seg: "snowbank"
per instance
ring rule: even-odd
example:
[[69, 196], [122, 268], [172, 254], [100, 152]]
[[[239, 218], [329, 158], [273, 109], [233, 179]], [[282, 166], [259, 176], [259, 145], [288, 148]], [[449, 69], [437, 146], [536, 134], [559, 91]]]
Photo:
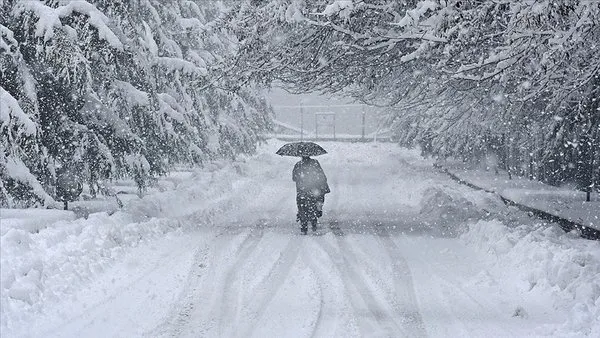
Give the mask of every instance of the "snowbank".
[[71, 221], [75, 219], [75, 214], [71, 211], [67, 211], [55, 209], [0, 209], [0, 235], [4, 236], [10, 229], [18, 229], [26, 231], [30, 233], [36, 233], [50, 225], [59, 221]]
[[429, 187], [423, 194], [421, 201], [420, 220], [430, 227], [433, 230], [439, 230], [441, 235], [450, 236], [455, 236], [465, 231], [464, 225], [469, 222], [473, 222], [486, 216], [475, 204], [465, 198], [461, 192], [445, 186], [443, 187]]
[[6, 335], [21, 330], [36, 313], [43, 313], [48, 307], [61, 301], [63, 297], [70, 295], [104, 271], [131, 248], [170, 233], [178, 233], [213, 221], [217, 215], [234, 208], [239, 199], [252, 195], [253, 187], [245, 177], [250, 166], [259, 167], [260, 159], [248, 164], [245, 158], [232, 163], [218, 162], [205, 168], [173, 176], [142, 199], [137, 198], [126, 201], [124, 208], [112, 214], [100, 212], [90, 214], [87, 219], [77, 218], [74, 212], [57, 210], [2, 210], [0, 254], [1, 273], [0, 284], [1, 291], [0, 330]]
[[[535, 299], [552, 299], [554, 308], [547, 310], [568, 309], [563, 315], [566, 319], [561, 327], [544, 327], [539, 334], [546, 336], [581, 336], [600, 337], [600, 246], [598, 242], [579, 239], [570, 234], [565, 234], [558, 226], [550, 227], [543, 225], [533, 226], [529, 225], [512, 228], [497, 220], [491, 221], [480, 221], [470, 226], [470, 230], [460, 237], [463, 241], [485, 257], [494, 268], [489, 270], [504, 275], [496, 280], [512, 281], [526, 303], [535, 303]], [[527, 308], [517, 308], [515, 315], [527, 314]]]

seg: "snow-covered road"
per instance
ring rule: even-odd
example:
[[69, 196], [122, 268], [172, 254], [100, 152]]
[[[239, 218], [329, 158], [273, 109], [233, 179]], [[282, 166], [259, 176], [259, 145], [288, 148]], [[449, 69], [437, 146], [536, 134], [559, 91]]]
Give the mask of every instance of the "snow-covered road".
[[[295, 221], [295, 191], [290, 172], [295, 159], [276, 157], [273, 153], [279, 144], [271, 141], [260, 154], [235, 166], [236, 180], [229, 185], [227, 192], [209, 200], [199, 201], [191, 185], [206, 183], [190, 181], [180, 187], [182, 196], [170, 204], [164, 201], [157, 216], [177, 222], [181, 229], [144, 241], [126, 250], [102, 271], [90, 274], [89, 281], [77, 284], [77, 289], [60, 296], [60, 300], [41, 305], [17, 321], [14, 313], [3, 315], [3, 327], [12, 336], [101, 337], [395, 337], [505, 337], [565, 334], [559, 330], [570, 310], [566, 304], [562, 307], [554, 285], [537, 290], [535, 284], [526, 286], [522, 271], [499, 263], [511, 244], [498, 241], [485, 248], [473, 243], [474, 236], [458, 237], [470, 224], [476, 229], [487, 227], [501, 238], [505, 223], [482, 220], [501, 217], [503, 222], [518, 221], [520, 216], [508, 216], [504, 206], [490, 194], [469, 191], [437, 173], [415, 152], [400, 149], [388, 144], [324, 144], [330, 153], [318, 158], [329, 178], [332, 193], [328, 195], [318, 233], [302, 236]], [[592, 271], [577, 276], [600, 276], [598, 251], [589, 245], [586, 258]], [[571, 329], [571, 333], [595, 334], [599, 324], [593, 320], [597, 307], [575, 313], [592, 316], [591, 325]], [[582, 292], [594, 300], [600, 292], [592, 282], [590, 290]]]

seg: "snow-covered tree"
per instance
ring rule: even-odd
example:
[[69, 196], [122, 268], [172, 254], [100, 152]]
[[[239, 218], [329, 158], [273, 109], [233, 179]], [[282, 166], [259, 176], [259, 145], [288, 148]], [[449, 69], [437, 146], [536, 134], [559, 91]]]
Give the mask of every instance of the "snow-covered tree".
[[2, 205], [17, 206], [12, 201], [25, 199], [47, 204], [52, 202], [57, 168], [64, 167], [75, 168], [94, 193], [99, 180], [126, 176], [136, 178], [141, 192], [149, 177], [165, 173], [176, 163], [199, 164], [216, 157], [233, 155], [251, 150], [258, 140], [257, 134], [269, 126], [270, 108], [256, 97], [261, 94], [239, 86], [233, 87], [228, 71], [235, 59], [237, 45], [234, 37], [219, 28], [217, 24], [226, 8], [218, 2], [183, 0], [172, 1], [146, 0], [119, 1], [15, 0], [2, 2], [1, 50], [2, 124]]
[[46, 149], [40, 145], [39, 114], [37, 95], [34, 81], [29, 67], [19, 49], [19, 45], [12, 31], [7, 27], [0, 24], [0, 153], [0, 174], [2, 178], [0, 185], [0, 204], [13, 206], [43, 203], [52, 203], [52, 198], [45, 191], [36, 177], [41, 175], [45, 172], [47, 155]]
[[529, 175], [553, 183], [576, 179], [582, 181], [582, 186], [591, 186], [590, 175], [583, 175], [600, 162], [598, 152], [586, 150], [599, 148], [597, 106], [600, 60], [597, 56], [600, 43], [600, 2], [587, 0], [549, 1], [488, 1], [296, 0], [272, 0], [268, 1], [243, 1], [229, 17], [230, 27], [241, 41], [239, 74], [243, 78], [269, 83], [276, 80], [299, 92], [313, 91], [342, 92], [366, 103], [390, 107], [388, 121], [395, 129], [398, 138], [410, 145], [420, 144], [430, 153], [443, 157], [477, 157], [489, 151], [496, 152], [503, 166], [510, 171], [523, 172], [523, 165], [530, 164]]

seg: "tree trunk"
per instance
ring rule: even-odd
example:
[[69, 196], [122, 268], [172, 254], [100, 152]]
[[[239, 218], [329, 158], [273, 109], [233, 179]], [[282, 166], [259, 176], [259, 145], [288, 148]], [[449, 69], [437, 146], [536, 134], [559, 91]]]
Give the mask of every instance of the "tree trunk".
[[583, 136], [580, 141], [580, 149], [576, 174], [579, 188], [586, 193], [586, 201], [591, 201], [591, 194], [594, 183], [594, 138], [591, 134], [593, 130], [590, 130], [589, 133]]
[[507, 170], [509, 180], [512, 180], [511, 159], [511, 144], [510, 139], [508, 136], [507, 138], [505, 134], [503, 135], [504, 141], [505, 159], [506, 170]]
[[530, 152], [529, 155], [529, 179], [532, 180], [533, 180], [535, 175], [534, 174], [534, 163], [533, 152]]
[[589, 160], [590, 164], [587, 169], [590, 173], [586, 176], [589, 176], [589, 181], [587, 182], [586, 193], [586, 201], [589, 202], [591, 201], [591, 193], [594, 187], [595, 179], [594, 173], [596, 166], [600, 164], [600, 163], [595, 163], [595, 154], [596, 150], [595, 150], [597, 143], [593, 136], [588, 140], [590, 141], [589, 150]]

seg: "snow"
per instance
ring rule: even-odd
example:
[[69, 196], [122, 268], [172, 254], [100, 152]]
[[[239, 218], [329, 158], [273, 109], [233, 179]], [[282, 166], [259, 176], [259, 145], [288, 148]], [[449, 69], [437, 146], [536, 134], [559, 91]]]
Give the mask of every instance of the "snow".
[[207, 76], [208, 72], [205, 68], [200, 67], [189, 61], [184, 60], [180, 58], [162, 57], [156, 57], [156, 64], [172, 72], [175, 71], [180, 71], [186, 74], [191, 74], [203, 76]]
[[[496, 220], [492, 221], [481, 221], [471, 226], [470, 231], [462, 235], [462, 240], [471, 247], [492, 266], [492, 278], [505, 281], [505, 287], [513, 289], [516, 297], [512, 300], [514, 305], [519, 304], [526, 312], [529, 318], [542, 320], [547, 313], [562, 309], [568, 310], [563, 315], [567, 319], [562, 325], [544, 325], [536, 330], [535, 335], [566, 337], [576, 335], [595, 337], [600, 336], [600, 249], [597, 242], [570, 238], [555, 227], [538, 226], [532, 230], [528, 225], [510, 228]], [[540, 307], [539, 303], [545, 303], [551, 299], [550, 307]]]
[[419, 20], [423, 15], [429, 11], [435, 10], [438, 6], [435, 1], [421, 1], [417, 3], [416, 8], [411, 10], [407, 11], [406, 15], [397, 23], [398, 26], [403, 27], [414, 25], [415, 23], [419, 22]]
[[60, 19], [72, 15], [74, 12], [81, 13], [88, 16], [88, 22], [97, 29], [99, 37], [107, 42], [110, 46], [119, 50], [123, 50], [123, 45], [117, 36], [108, 26], [110, 20], [92, 4], [82, 0], [69, 2], [65, 5], [54, 8], [45, 5], [41, 2], [36, 0], [30, 1], [21, 1], [15, 6], [14, 13], [18, 15], [26, 11], [32, 11], [38, 19], [36, 26], [36, 36], [41, 37], [46, 41], [51, 40], [54, 36], [54, 29], [62, 27]]
[[140, 170], [140, 172], [144, 172], [145, 173], [149, 171], [150, 169], [150, 165], [144, 155], [138, 154], [134, 154], [132, 155], [128, 155], [124, 156], [124, 161], [131, 170]]
[[[24, 94], [33, 102], [37, 102], [37, 94], [35, 88], [35, 81], [29, 69], [23, 61], [23, 57], [20, 52], [18, 41], [15, 39], [14, 34], [10, 29], [1, 24], [0, 25], [0, 50], [2, 50], [9, 55], [11, 55], [16, 64], [19, 69], [18, 71], [21, 78]], [[4, 109], [0, 109], [0, 114], [2, 114]]]
[[291, 22], [300, 22], [306, 19], [302, 13], [302, 2], [297, 1], [293, 1], [287, 8], [285, 14], [286, 21]]
[[25, 165], [21, 159], [12, 157], [7, 157], [5, 163], [4, 163], [7, 176], [17, 181], [23, 182], [30, 186], [35, 194], [41, 198], [44, 205], [47, 206], [51, 206], [54, 204], [54, 200], [44, 189], [33, 174], [29, 170]]
[[150, 103], [149, 97], [147, 92], [142, 91], [134, 87], [134, 86], [127, 82], [115, 80], [115, 87], [121, 90], [123, 95], [122, 95], [128, 102], [131, 105], [147, 106], [151, 104]]
[[4, 88], [0, 87], [0, 115], [1, 129], [10, 128], [11, 119], [15, 119], [18, 126], [19, 134], [23, 133], [28, 136], [36, 135], [36, 125], [25, 113], [21, 108], [17, 100], [11, 95]]
[[145, 42], [147, 46], [148, 50], [153, 57], [157, 57], [158, 55], [158, 47], [155, 41], [153, 36], [152, 31], [148, 24], [144, 21], [143, 23], [145, 32]]
[[[14, 35], [12, 31], [6, 27], [4, 25], [0, 24], [0, 50], [2, 50], [7, 53], [11, 53], [11, 45], [15, 46], [19, 43], [14, 39]], [[5, 41], [5, 37], [7, 40], [9, 41]]]
[[108, 26], [110, 20], [93, 5], [85, 1], [70, 1], [67, 5], [63, 6], [58, 9], [60, 18], [70, 16], [75, 12], [84, 14], [88, 16], [88, 22], [98, 30], [99, 37], [109, 43], [114, 48], [121, 50], [123, 50], [123, 45], [119, 39]]
[[114, 213], [98, 212], [75, 220], [73, 212], [41, 210], [2, 210], [1, 265], [1, 326], [2, 336], [128, 336], [303, 336], [556, 336], [598, 336], [600, 332], [600, 248], [597, 242], [579, 239], [553, 225], [542, 225], [516, 209], [505, 207], [496, 195], [463, 187], [435, 169], [414, 150], [405, 150], [393, 144], [322, 142], [329, 153], [318, 158], [328, 177], [332, 193], [327, 195], [319, 233], [300, 237], [295, 218], [295, 193], [290, 171], [297, 159], [274, 155], [283, 142], [271, 139], [254, 155], [231, 162], [217, 161], [203, 168], [176, 172], [164, 178], [142, 198], [127, 199], [124, 208]]
[[499, 170], [497, 175], [494, 170], [488, 170], [473, 168], [467, 168], [458, 164], [449, 163], [447, 168], [458, 177], [485, 189], [496, 192], [502, 196], [520, 204], [546, 212], [596, 229], [600, 229], [600, 194], [592, 192], [590, 202], [586, 202], [586, 193], [568, 186], [560, 187], [549, 186], [543, 183], [514, 175], [509, 180], [507, 172]]
[[[139, 246], [151, 239], [162, 238], [166, 232], [176, 236], [182, 226], [193, 227], [198, 224], [188, 222], [184, 226], [176, 217], [184, 215], [197, 221], [209, 221], [211, 213], [224, 205], [217, 200], [221, 194], [226, 193], [236, 170], [233, 165], [223, 165], [217, 174], [211, 171], [187, 175], [187, 182], [183, 183], [178, 191], [158, 192], [142, 200], [136, 199], [126, 205], [126, 210], [109, 215], [104, 212], [93, 213], [86, 219], [72, 220], [72, 213], [59, 211], [2, 210], [2, 244], [1, 248], [2, 282], [2, 333], [13, 329], [11, 323], [26, 317], [27, 313], [39, 311], [48, 303], [56, 302], [83, 285], [87, 285], [92, 277], [110, 267], [109, 263], [125, 254], [128, 248]], [[44, 219], [31, 220], [33, 215], [38, 218], [42, 214]], [[192, 187], [185, 185], [191, 182], [197, 182]], [[28, 222], [27, 228], [17, 227]], [[175, 177], [172, 182], [182, 182]], [[156, 213], [162, 218], [153, 218]], [[5, 225], [9, 229], [4, 233]]]
[[204, 29], [204, 25], [199, 19], [195, 18], [179, 18], [178, 21], [179, 25], [184, 29], [197, 29], [201, 30]]
[[351, 15], [354, 8], [353, 0], [336, 0], [331, 4], [327, 5], [323, 12], [321, 14], [326, 16], [337, 15], [343, 18], [347, 18]]
[[166, 93], [158, 93], [157, 95], [159, 106], [159, 110], [164, 116], [168, 116], [172, 119], [176, 121], [181, 123], [185, 123], [185, 115], [184, 117], [185, 110], [177, 101], [174, 97]]
[[[194, 51], [188, 51], [187, 56], [188, 58], [200, 67], [203, 68], [207, 68], [208, 66], [207, 62], [201, 55]], [[213, 57], [209, 57], [208, 60], [210, 60], [214, 59]]]
[[14, 229], [23, 230], [30, 233], [36, 233], [45, 228], [47, 225], [56, 223], [59, 221], [73, 221], [75, 218], [75, 214], [71, 211], [67, 211], [55, 209], [0, 209], [0, 217], [1, 221], [0, 228], [0, 235], [5, 235], [10, 230]]

